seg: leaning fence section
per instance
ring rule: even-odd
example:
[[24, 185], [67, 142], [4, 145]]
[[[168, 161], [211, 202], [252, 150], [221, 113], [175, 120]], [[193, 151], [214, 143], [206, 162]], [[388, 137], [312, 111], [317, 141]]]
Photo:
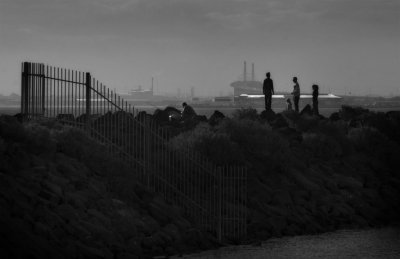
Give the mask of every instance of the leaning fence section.
[[34, 120], [40, 118], [55, 118], [64, 123], [81, 129], [86, 132], [88, 136], [102, 143], [112, 155], [129, 165], [138, 180], [154, 191], [163, 195], [165, 199], [182, 208], [186, 215], [190, 217], [199, 228], [212, 233], [220, 239], [240, 240], [246, 237], [246, 184], [246, 169], [242, 167], [217, 167], [209, 161], [189, 148], [177, 149], [170, 145], [171, 134], [144, 112], [138, 110], [88, 73], [45, 65], [37, 63], [23, 62], [22, 67], [21, 92], [21, 112], [26, 120]]

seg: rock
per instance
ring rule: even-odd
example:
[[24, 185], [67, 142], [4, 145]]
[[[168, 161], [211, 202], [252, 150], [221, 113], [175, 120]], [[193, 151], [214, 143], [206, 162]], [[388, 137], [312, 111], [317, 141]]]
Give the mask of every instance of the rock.
[[128, 253], [124, 252], [126, 253], [117, 254], [119, 255], [115, 258], [120, 259], [139, 259], [143, 257], [134, 254]]
[[293, 202], [290, 195], [289, 191], [284, 189], [280, 189], [282, 190], [275, 191], [273, 195], [272, 204], [279, 205], [289, 205], [293, 204]]
[[339, 121], [341, 119], [340, 116], [339, 112], [334, 112], [330, 115], [329, 120], [334, 121]]
[[151, 203], [149, 206], [149, 214], [162, 226], [164, 226], [170, 223], [170, 219], [168, 215], [172, 214], [171, 213], [171, 208], [169, 208], [164, 205], [165, 206], [155, 203]]
[[63, 192], [61, 187], [51, 182], [46, 180], [47, 181], [42, 182], [42, 186], [47, 190], [48, 190], [58, 196], [61, 197], [63, 196]]
[[87, 211], [88, 215], [94, 218], [100, 222], [102, 224], [109, 222], [109, 219], [103, 214], [99, 211], [95, 209], [88, 209]]
[[87, 231], [91, 234], [89, 237], [93, 237], [93, 239], [98, 241], [102, 243], [104, 242], [110, 244], [116, 243], [116, 239], [113, 233], [108, 229], [104, 226], [99, 224], [94, 224], [90, 222], [82, 221], [78, 223]]
[[285, 119], [282, 114], [278, 113], [280, 114], [277, 114], [273, 122], [271, 122], [271, 125], [273, 129], [285, 128], [289, 127], [289, 125]]
[[260, 118], [269, 121], [267, 122], [271, 122], [274, 121], [277, 117], [275, 116], [277, 116], [275, 112], [271, 109], [272, 110], [263, 110], [260, 115]]
[[77, 246], [77, 251], [80, 256], [79, 256], [80, 258], [97, 259], [102, 259], [107, 258], [105, 253], [100, 249], [92, 247], [90, 247], [81, 243], [78, 243]]
[[219, 111], [217, 110], [215, 110], [213, 114], [210, 116], [209, 120], [209, 124], [212, 126], [216, 125], [222, 120], [225, 118], [225, 115]]
[[172, 224], [167, 224], [163, 229], [163, 231], [171, 237], [172, 237], [173, 241], [180, 240], [181, 240], [181, 234], [178, 227], [176, 225]]
[[50, 203], [53, 204], [59, 204], [61, 200], [61, 197], [52, 192], [51, 192], [47, 190], [43, 190], [39, 192], [38, 196], [44, 199]]
[[44, 206], [45, 205], [39, 205], [34, 209], [33, 213], [33, 217], [36, 221], [40, 221], [41, 222], [53, 229], [54, 228], [58, 226], [62, 226], [64, 224], [63, 220], [60, 216]]
[[284, 217], [276, 216], [275, 217], [271, 217], [267, 219], [267, 221], [269, 224], [274, 235], [279, 237], [283, 235], [283, 231], [286, 227], [287, 226], [287, 222], [285, 218]]
[[148, 216], [143, 216], [142, 218], [135, 221], [136, 227], [137, 225], [138, 230], [146, 235], [150, 235], [152, 234], [160, 228], [160, 227], [157, 221], [155, 221], [152, 217]]
[[65, 198], [66, 202], [74, 207], [74, 208], [79, 209], [83, 209], [86, 207], [87, 197], [84, 196], [86, 195], [82, 195], [82, 192], [69, 192], [65, 193]]
[[60, 204], [56, 209], [57, 214], [67, 223], [68, 223], [71, 221], [77, 221], [79, 220], [79, 216], [77, 212], [71, 205], [67, 204]]
[[303, 116], [313, 116], [313, 112], [311, 106], [308, 104], [301, 110], [300, 115]]
[[151, 249], [155, 244], [155, 242], [153, 236], [148, 236], [143, 238], [142, 238], [141, 242], [141, 246], [146, 249]]
[[127, 251], [133, 254], [139, 255], [142, 254], [141, 242], [135, 237], [130, 239], [126, 242], [127, 246]]
[[337, 175], [334, 175], [334, 178], [336, 182], [338, 187], [343, 189], [356, 190], [361, 189], [363, 186], [362, 182], [359, 181], [354, 178], [349, 176], [339, 175], [335, 174]]
[[36, 222], [33, 227], [33, 232], [36, 234], [45, 238], [48, 238], [50, 231], [49, 227], [40, 222]]
[[[137, 219], [132, 217], [122, 217], [114, 219], [112, 223], [116, 231], [124, 240], [128, 240], [138, 235]], [[151, 228], [145, 229], [146, 225], [144, 223], [143, 227], [145, 227], [142, 229], [144, 233], [150, 234], [153, 233], [159, 227], [155, 225]]]

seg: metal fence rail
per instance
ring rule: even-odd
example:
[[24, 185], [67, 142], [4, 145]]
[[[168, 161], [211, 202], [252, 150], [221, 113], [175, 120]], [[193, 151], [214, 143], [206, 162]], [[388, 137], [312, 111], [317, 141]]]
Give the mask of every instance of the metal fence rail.
[[97, 80], [87, 73], [35, 63], [26, 62], [22, 63], [21, 96], [21, 113], [26, 120], [34, 120], [40, 118], [55, 118], [64, 123], [84, 130], [88, 136], [104, 144], [112, 155], [119, 158], [130, 166], [137, 179], [154, 191], [163, 195], [165, 199], [181, 207], [185, 213], [201, 230], [211, 232], [221, 240], [232, 240], [239, 241], [246, 237], [246, 195], [247, 173], [245, 167], [217, 167], [199, 154], [189, 148], [177, 150], [171, 147], [169, 140], [172, 136], [165, 128], [161, 127], [150, 117], [136, 109], [130, 104]]

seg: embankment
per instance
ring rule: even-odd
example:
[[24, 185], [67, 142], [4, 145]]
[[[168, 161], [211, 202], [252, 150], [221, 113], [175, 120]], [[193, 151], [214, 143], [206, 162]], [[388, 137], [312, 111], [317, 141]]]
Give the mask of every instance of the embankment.
[[[319, 233], [345, 228], [366, 228], [399, 223], [400, 215], [400, 172], [399, 168], [400, 147], [400, 112], [376, 113], [344, 106], [340, 111], [329, 118], [318, 117], [306, 112], [299, 114], [292, 112], [258, 114], [255, 110], [239, 110], [230, 118], [219, 117], [188, 127], [177, 128], [177, 135], [168, 143], [175, 149], [191, 147], [219, 165], [229, 164], [246, 165], [248, 169], [248, 241], [263, 240], [273, 237]], [[212, 248], [218, 245], [212, 237], [201, 234], [182, 215], [181, 211], [136, 183], [131, 171], [108, 156], [103, 147], [87, 139], [84, 134], [51, 121], [33, 124], [22, 125], [13, 117], [1, 116], [0, 121], [0, 194], [1, 258], [144, 258], [156, 255], [170, 255]]]
[[181, 211], [136, 183], [132, 172], [108, 156], [104, 147], [88, 140], [85, 135], [71, 128], [64, 127], [54, 122], [48, 122], [22, 125], [13, 117], [1, 116], [0, 121], [0, 258], [146, 258], [158, 255], [169, 255], [216, 247], [216, 243], [213, 239], [198, 232], [187, 219], [183, 217]]
[[188, 145], [218, 164], [239, 164], [248, 166], [248, 239], [253, 240], [263, 240], [273, 237], [292, 235], [312, 234], [347, 228], [365, 228], [385, 225], [398, 224], [400, 217], [400, 172], [399, 168], [400, 148], [400, 112], [375, 113], [364, 109], [345, 106], [329, 118], [312, 115], [310, 109], [299, 114], [292, 112], [275, 113], [269, 112], [258, 113], [253, 109], [238, 110], [231, 118], [225, 118], [215, 125], [203, 123], [198, 125], [193, 130], [183, 132], [170, 142], [177, 149]]

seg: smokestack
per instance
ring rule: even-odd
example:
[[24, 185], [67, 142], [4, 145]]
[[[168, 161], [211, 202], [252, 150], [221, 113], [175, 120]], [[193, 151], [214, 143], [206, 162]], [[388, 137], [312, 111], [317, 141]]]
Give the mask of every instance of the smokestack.
[[152, 77], [151, 86], [151, 90], [153, 93], [154, 87], [154, 77]]
[[255, 81], [255, 77], [254, 68], [254, 63], [252, 63], [252, 81]]
[[246, 73], [247, 75], [246, 66], [246, 61], [244, 61], [244, 70], [243, 79], [246, 83], [247, 79]]

